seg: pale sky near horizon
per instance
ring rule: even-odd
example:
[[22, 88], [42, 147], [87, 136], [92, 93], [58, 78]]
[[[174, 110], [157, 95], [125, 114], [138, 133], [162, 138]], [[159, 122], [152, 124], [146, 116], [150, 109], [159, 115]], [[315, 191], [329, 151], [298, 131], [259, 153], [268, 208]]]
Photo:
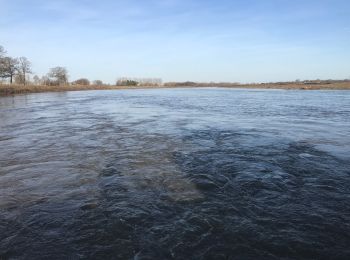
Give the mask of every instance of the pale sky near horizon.
[[119, 77], [160, 77], [165, 81], [205, 81], [256, 82], [283, 81], [301, 79], [339, 79], [350, 78], [350, 0], [344, 0], [140, 0], [78, 0], [0, 0], [0, 45], [4, 46], [10, 56], [26, 56], [32, 61], [34, 72], [40, 76], [47, 73], [50, 67], [64, 66], [69, 70], [70, 80], [85, 77], [91, 80], [100, 79], [111, 84]]

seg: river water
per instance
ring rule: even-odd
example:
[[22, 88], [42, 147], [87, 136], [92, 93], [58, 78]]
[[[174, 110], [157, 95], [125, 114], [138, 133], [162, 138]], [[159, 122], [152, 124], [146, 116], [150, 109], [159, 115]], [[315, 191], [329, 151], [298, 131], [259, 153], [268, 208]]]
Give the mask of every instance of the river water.
[[0, 259], [350, 259], [350, 91], [336, 91], [240, 90], [208, 88], [204, 89], [171, 89], [70, 92], [34, 94], [0, 98]]

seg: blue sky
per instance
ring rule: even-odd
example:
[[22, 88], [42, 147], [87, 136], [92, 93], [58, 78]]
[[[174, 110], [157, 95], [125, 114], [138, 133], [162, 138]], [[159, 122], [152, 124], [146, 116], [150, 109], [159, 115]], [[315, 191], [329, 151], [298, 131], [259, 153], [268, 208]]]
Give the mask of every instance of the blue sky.
[[346, 0], [171, 0], [78, 0], [0, 0], [0, 42], [12, 56], [26, 56], [32, 61], [35, 74], [45, 75], [52, 66], [65, 66], [70, 72], [70, 81], [84, 76], [92, 80], [99, 79], [113, 84], [117, 78], [122, 76], [139, 77], [161, 77], [165, 81], [214, 81], [255, 82], [306, 79], [350, 78], [350, 1]]

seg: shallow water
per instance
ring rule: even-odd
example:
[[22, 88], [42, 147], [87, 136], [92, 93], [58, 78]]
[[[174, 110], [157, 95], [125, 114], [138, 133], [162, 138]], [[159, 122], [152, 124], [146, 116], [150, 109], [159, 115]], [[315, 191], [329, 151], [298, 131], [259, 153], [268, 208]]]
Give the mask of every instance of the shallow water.
[[0, 259], [258, 259], [350, 259], [350, 92], [338, 91], [231, 90], [213, 89], [171, 89], [149, 90], [97, 91], [36, 94], [0, 98]]

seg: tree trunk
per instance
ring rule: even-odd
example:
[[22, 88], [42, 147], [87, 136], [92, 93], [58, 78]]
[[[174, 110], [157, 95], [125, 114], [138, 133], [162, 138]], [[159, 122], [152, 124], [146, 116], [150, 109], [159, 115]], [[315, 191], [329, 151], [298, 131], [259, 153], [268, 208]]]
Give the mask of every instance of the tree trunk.
[[10, 79], [10, 83], [12, 86], [13, 80], [13, 75], [11, 73]]

